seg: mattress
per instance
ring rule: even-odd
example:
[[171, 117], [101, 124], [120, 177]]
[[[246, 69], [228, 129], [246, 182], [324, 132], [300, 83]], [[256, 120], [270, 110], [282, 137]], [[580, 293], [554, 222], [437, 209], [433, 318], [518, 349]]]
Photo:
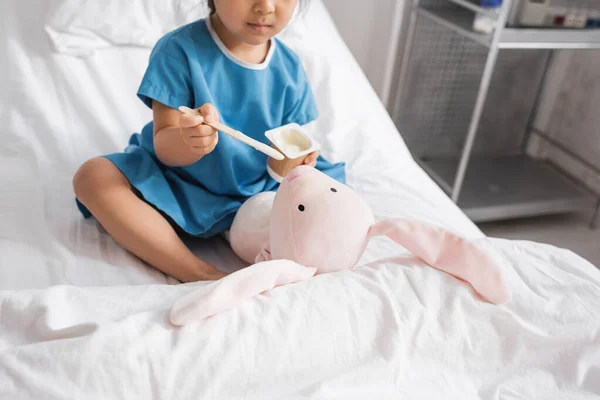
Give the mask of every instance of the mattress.
[[[514, 293], [514, 301], [500, 308], [483, 302], [462, 282], [429, 267], [387, 239], [372, 239], [357, 269], [319, 276], [306, 282], [274, 289], [233, 310], [199, 323], [176, 329], [168, 323], [168, 310], [178, 298], [207, 283], [179, 284], [123, 250], [92, 220], [83, 220], [75, 205], [71, 179], [78, 166], [91, 157], [122, 150], [132, 132], [137, 132], [152, 116], [135, 95], [151, 49], [136, 47], [109, 47], [84, 58], [55, 53], [41, 22], [50, 3], [32, 5], [15, 1], [2, 3], [0, 49], [6, 61], [0, 64], [0, 143], [0, 398], [95, 398], [236, 398], [255, 399], [278, 398], [486, 398], [585, 398], [600, 394], [600, 271], [568, 250], [535, 243], [486, 238], [414, 161], [408, 148], [334, 26], [321, 0], [314, 0], [306, 15], [280, 37], [300, 55], [314, 90], [321, 117], [308, 127], [329, 160], [347, 162], [348, 183], [371, 205], [377, 219], [412, 217], [436, 223], [467, 237], [477, 238], [501, 260]], [[194, 253], [229, 273], [244, 266], [221, 237], [208, 240], [187, 240]]]

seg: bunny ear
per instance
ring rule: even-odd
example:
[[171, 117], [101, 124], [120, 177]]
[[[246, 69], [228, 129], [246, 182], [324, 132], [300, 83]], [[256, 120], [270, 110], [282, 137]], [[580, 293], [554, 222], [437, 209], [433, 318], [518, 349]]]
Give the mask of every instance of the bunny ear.
[[385, 235], [404, 247], [414, 255], [418, 257], [431, 266], [470, 283], [475, 290], [485, 299], [491, 303], [498, 304], [504, 304], [511, 300], [512, 296], [511, 291], [503, 277], [500, 266], [486, 253], [472, 241], [436, 226], [422, 221], [403, 219], [395, 219], [380, 222], [372, 226], [369, 232], [369, 238], [376, 236]]
[[275, 260], [255, 264], [229, 275], [214, 283], [196, 290], [178, 300], [171, 309], [170, 320], [173, 324], [179, 326], [200, 320], [240, 305], [243, 301], [275, 287], [289, 284], [308, 279], [315, 274], [316, 269], [306, 267], [288, 260]]

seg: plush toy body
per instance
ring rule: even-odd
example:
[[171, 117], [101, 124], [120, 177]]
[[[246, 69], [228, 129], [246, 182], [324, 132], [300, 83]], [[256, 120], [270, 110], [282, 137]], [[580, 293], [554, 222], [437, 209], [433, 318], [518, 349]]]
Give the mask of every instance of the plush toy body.
[[371, 237], [386, 235], [431, 266], [468, 282], [487, 301], [497, 304], [507, 303], [511, 298], [511, 292], [503, 277], [500, 266], [474, 242], [431, 224], [416, 220], [402, 219], [387, 220], [376, 223], [370, 207], [351, 189], [313, 168], [301, 165], [287, 175], [276, 194], [263, 193], [250, 199], [238, 211], [230, 233], [232, 249], [244, 260], [253, 265], [186, 296], [176, 303], [171, 312], [171, 321], [178, 326], [210, 316], [239, 304], [244, 300], [274, 287], [308, 279], [316, 273], [326, 273], [354, 267], [358, 262]]

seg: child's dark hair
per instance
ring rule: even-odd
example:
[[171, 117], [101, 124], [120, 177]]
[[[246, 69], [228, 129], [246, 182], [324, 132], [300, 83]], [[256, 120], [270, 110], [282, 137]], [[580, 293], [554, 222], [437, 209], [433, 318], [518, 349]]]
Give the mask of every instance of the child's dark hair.
[[[307, 8], [310, 2], [310, 0], [298, 0], [299, 4], [299, 10], [302, 14]], [[210, 15], [213, 15], [216, 11], [215, 5], [215, 1], [213, 0], [207, 0], [209, 9], [210, 11]]]

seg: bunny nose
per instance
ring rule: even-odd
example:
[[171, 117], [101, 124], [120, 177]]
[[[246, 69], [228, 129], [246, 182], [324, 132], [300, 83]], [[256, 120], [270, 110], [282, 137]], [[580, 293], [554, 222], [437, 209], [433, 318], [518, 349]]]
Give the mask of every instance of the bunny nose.
[[304, 165], [302, 165], [295, 168], [286, 176], [286, 180], [289, 182], [308, 172], [309, 172], [314, 168]]

